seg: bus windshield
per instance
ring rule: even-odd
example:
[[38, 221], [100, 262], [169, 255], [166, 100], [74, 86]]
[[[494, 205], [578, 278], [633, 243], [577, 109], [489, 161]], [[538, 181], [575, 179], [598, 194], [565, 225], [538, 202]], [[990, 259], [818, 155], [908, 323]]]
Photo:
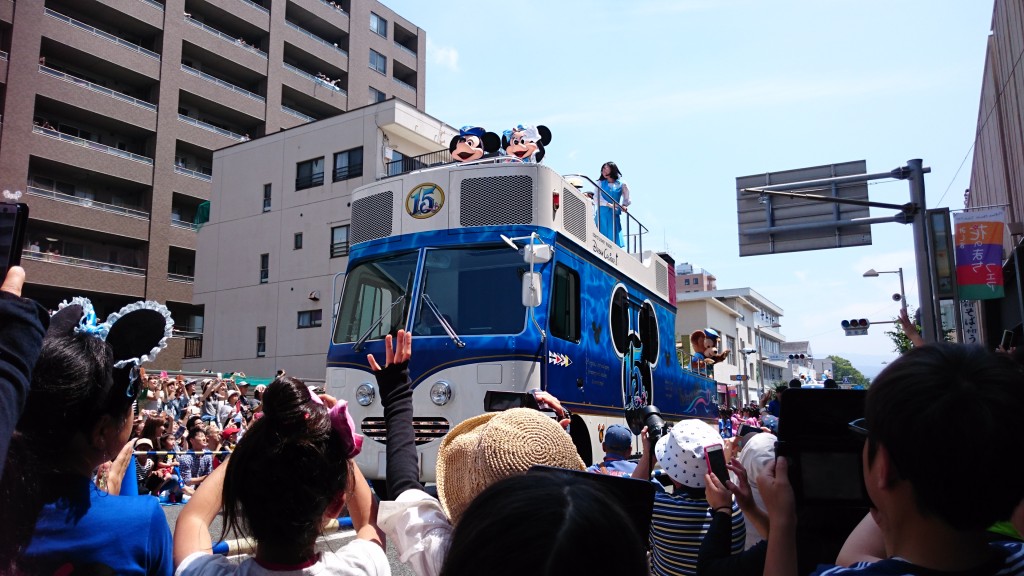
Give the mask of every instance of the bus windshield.
[[412, 278], [415, 272], [418, 256], [417, 252], [408, 252], [359, 264], [349, 273], [342, 298], [333, 340], [336, 343], [354, 342], [369, 331], [369, 340], [377, 340], [404, 327], [409, 304], [407, 300], [395, 305], [398, 299], [407, 297], [406, 291], [412, 286]]
[[413, 331], [416, 336], [448, 336], [441, 322], [423, 301], [425, 294], [458, 336], [502, 334], [518, 334], [524, 329], [526, 317], [521, 298], [521, 276], [527, 269], [521, 255], [502, 245], [496, 247], [480, 248], [431, 249], [427, 251], [422, 284]]

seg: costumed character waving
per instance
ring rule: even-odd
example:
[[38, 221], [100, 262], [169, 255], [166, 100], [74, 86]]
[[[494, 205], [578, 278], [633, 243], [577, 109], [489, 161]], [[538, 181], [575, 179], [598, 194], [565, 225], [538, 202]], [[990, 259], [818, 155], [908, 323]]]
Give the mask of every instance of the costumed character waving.
[[731, 351], [727, 349], [719, 351], [717, 347], [720, 337], [717, 331], [709, 328], [693, 331], [690, 338], [692, 352], [691, 363], [691, 370], [706, 375], [713, 375], [713, 365], [726, 359]]
[[496, 133], [490, 132], [481, 127], [465, 126], [460, 129], [459, 135], [453, 137], [450, 142], [449, 151], [454, 160], [461, 163], [479, 159], [497, 152], [501, 146], [501, 140]]
[[552, 136], [550, 130], [544, 125], [530, 126], [525, 126], [521, 124], [510, 130], [504, 131], [501, 141], [501, 146], [506, 155], [513, 157], [525, 162], [535, 162], [539, 163], [543, 160], [545, 153], [545, 148], [551, 141]]

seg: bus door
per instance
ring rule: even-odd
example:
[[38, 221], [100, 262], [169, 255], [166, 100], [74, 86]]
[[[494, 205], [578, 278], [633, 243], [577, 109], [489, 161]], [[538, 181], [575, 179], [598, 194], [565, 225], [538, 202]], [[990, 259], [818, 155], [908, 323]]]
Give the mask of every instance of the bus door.
[[559, 251], [551, 277], [548, 307], [548, 321], [549, 335], [546, 353], [546, 384], [549, 391], [563, 402], [587, 403], [585, 383], [587, 363], [587, 347], [583, 340], [584, 336], [582, 307], [583, 301], [580, 262], [566, 251]]

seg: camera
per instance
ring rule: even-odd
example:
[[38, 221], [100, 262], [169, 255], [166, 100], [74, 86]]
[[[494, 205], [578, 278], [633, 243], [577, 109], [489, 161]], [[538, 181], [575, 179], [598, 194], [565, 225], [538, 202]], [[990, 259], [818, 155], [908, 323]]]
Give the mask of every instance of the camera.
[[651, 446], [657, 443], [661, 436], [667, 431], [668, 427], [661, 415], [660, 411], [655, 405], [650, 405], [635, 409], [626, 410], [626, 420], [629, 427], [634, 435], [640, 435], [644, 426], [648, 428], [649, 441]]

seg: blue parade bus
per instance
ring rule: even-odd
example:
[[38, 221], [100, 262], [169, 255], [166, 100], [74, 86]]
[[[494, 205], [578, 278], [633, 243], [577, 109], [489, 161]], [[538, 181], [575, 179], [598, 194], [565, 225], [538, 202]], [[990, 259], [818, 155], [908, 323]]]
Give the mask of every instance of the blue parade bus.
[[415, 335], [410, 372], [413, 377], [416, 438], [422, 480], [433, 482], [438, 445], [449, 429], [465, 419], [484, 412], [487, 391], [520, 392], [542, 388], [555, 396], [573, 413], [570, 433], [587, 464], [602, 456], [601, 437], [606, 426], [624, 421], [625, 410], [655, 404], [667, 422], [687, 418], [717, 419], [716, 382], [681, 365], [676, 353], [674, 264], [667, 255], [640, 250], [626, 251], [599, 232], [591, 199], [568, 180], [543, 164], [486, 159], [462, 164], [449, 164], [390, 177], [355, 190], [351, 204], [350, 257], [340, 301], [336, 305], [326, 376], [328, 393], [350, 402], [351, 416], [367, 440], [357, 461], [367, 478], [379, 480], [385, 477], [385, 433], [380, 399], [365, 357], [371, 352], [383, 363], [383, 337], [404, 327]]

